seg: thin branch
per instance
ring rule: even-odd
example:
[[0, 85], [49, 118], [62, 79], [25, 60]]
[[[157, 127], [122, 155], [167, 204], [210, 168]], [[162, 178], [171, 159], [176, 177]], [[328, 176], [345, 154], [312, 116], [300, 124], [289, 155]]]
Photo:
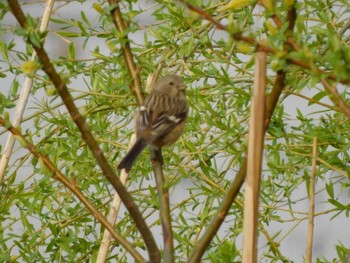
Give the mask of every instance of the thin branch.
[[[247, 159], [244, 160], [235, 178], [228, 189], [224, 198], [215, 216], [210, 223], [205, 232], [198, 242], [194, 247], [193, 251], [188, 261], [190, 263], [195, 263], [199, 262], [202, 256], [213, 238], [219, 229], [225, 218], [243, 184], [246, 175], [247, 169]], [[285, 85], [286, 71], [279, 70], [277, 73], [274, 86], [271, 92], [267, 97], [264, 124], [265, 124], [264, 129], [266, 131], [268, 127], [274, 110], [277, 104], [279, 98]], [[296, 15], [296, 11], [293, 5], [288, 12], [287, 20], [289, 23], [287, 31], [292, 31], [294, 27], [295, 23]], [[284, 45], [285, 50], [289, 49], [289, 45]]]
[[[216, 20], [208, 13], [202, 9], [194, 6], [185, 0], [177, 0], [187, 6], [189, 10], [190, 10], [198, 14], [199, 16], [215, 25], [216, 28], [220, 30], [226, 31], [233, 39], [237, 41], [241, 41], [249, 44], [255, 47], [257, 51], [264, 51], [271, 54], [277, 54], [277, 50], [267, 45], [260, 43], [258, 43], [255, 39], [250, 37], [244, 36], [242, 32], [236, 32], [232, 33], [228, 26], [222, 24]], [[336, 76], [330, 74], [330, 73], [315, 67], [307, 62], [295, 59], [291, 57], [286, 57], [286, 61], [297, 66], [303, 67], [308, 70], [312, 70], [316, 75], [325, 75], [327, 79], [334, 80], [332, 81], [337, 81], [343, 84], [350, 84], [350, 80], [345, 79], [341, 80]]]
[[307, 243], [306, 258], [305, 262], [307, 263], [311, 263], [312, 261], [312, 255], [313, 239], [314, 229], [315, 197], [315, 179], [316, 175], [317, 155], [317, 141], [318, 143], [317, 137], [314, 137], [313, 145], [312, 160], [312, 171], [310, 181], [310, 189], [309, 193], [310, 197], [309, 214], [308, 232], [307, 239]]
[[144, 96], [142, 92], [142, 88], [141, 81], [139, 73], [139, 69], [137, 68], [133, 58], [133, 54], [132, 54], [128, 37], [126, 33], [127, 26], [124, 20], [123, 20], [121, 12], [119, 6], [119, 0], [109, 0], [110, 5], [112, 5], [115, 7], [111, 11], [112, 18], [115, 25], [117, 29], [122, 35], [121, 40], [121, 49], [124, 59], [126, 65], [129, 73], [132, 79], [132, 83], [130, 88], [135, 97], [137, 101], [138, 105], [142, 105], [144, 100]]
[[335, 85], [330, 84], [327, 80], [323, 79], [321, 79], [321, 82], [324, 86], [326, 90], [330, 93], [329, 97], [338, 108], [344, 113], [346, 117], [350, 119], [350, 107], [346, 103], [341, 97], [337, 90]]
[[[134, 61], [133, 54], [132, 55], [129, 39], [126, 33], [127, 25], [122, 16], [119, 5], [119, 0], [109, 0], [109, 3], [114, 7], [111, 11], [112, 18], [115, 25], [121, 36], [121, 49], [124, 59], [126, 65], [129, 73], [132, 79], [132, 83], [130, 87], [131, 91], [134, 95], [136, 99], [139, 106], [143, 104], [144, 99], [144, 95], [142, 91], [142, 86], [139, 71], [140, 71], [137, 67]], [[157, 246], [148, 246], [149, 251], [150, 255], [150, 259], [155, 262], [160, 262], [160, 253]], [[124, 169], [122, 173], [127, 173]]]
[[247, 163], [245, 158], [242, 164], [240, 169], [237, 174], [234, 180], [231, 184], [227, 191], [215, 216], [210, 223], [207, 228], [207, 229], [194, 247], [192, 252], [188, 261], [190, 263], [195, 263], [200, 262], [201, 258], [208, 246], [211, 241], [216, 234], [224, 220], [228, 212], [231, 207], [233, 202], [241, 188], [243, 184], [246, 175]]
[[[279, 30], [280, 29], [283, 25], [282, 21], [280, 19], [279, 15], [277, 13], [273, 13], [271, 16], [271, 17], [275, 23]], [[265, 7], [266, 10], [271, 11], [268, 7], [269, 3], [268, 4], [266, 0], [259, 0], [258, 3], [264, 7]], [[271, 3], [270, 0], [269, 2]]]
[[259, 205], [259, 200], [262, 162], [264, 135], [265, 133], [264, 128], [265, 94], [266, 72], [266, 52], [258, 52], [256, 56], [255, 78], [252, 98], [251, 111], [249, 126], [248, 153], [248, 164], [246, 181], [244, 209], [243, 237], [243, 262], [249, 263], [253, 263], [257, 261], [257, 244]]
[[[164, 245], [163, 260], [162, 262], [166, 263], [170, 263], [174, 262], [174, 251], [173, 234], [171, 222], [170, 206], [169, 199], [169, 186], [166, 182], [163, 172], [161, 159], [152, 159], [152, 165], [156, 182], [158, 192], [158, 196], [160, 209], [160, 216], [163, 234], [163, 241]], [[156, 156], [161, 156], [161, 152], [160, 154]]]
[[302, 98], [306, 100], [310, 103], [316, 104], [324, 107], [330, 110], [332, 110], [338, 112], [343, 112], [340, 109], [334, 106], [326, 104], [327, 103], [320, 102], [320, 101], [309, 97], [304, 95], [290, 90], [288, 90], [284, 91], [285, 94], [292, 95]]
[[[21, 91], [19, 99], [17, 103], [16, 109], [13, 121], [13, 125], [16, 127], [20, 126], [22, 121], [23, 115], [31, 90], [33, 82], [32, 78], [26, 75], [24, 82], [23, 87]], [[4, 176], [14, 145], [15, 139], [11, 133], [9, 133], [4, 150], [3, 151], [0, 162], [0, 184], [3, 180]], [[46, 5], [40, 27], [40, 32], [44, 32], [47, 28], [50, 16], [53, 8], [54, 0], [49, 0]], [[31, 58], [31, 61], [34, 61], [36, 55], [34, 51]]]
[[[339, 36], [343, 36], [345, 32], [349, 29], [350, 29], [350, 20], [348, 20], [347, 23], [342, 26], [343, 27], [339, 29], [338, 34]], [[323, 49], [321, 50], [320, 55], [322, 55], [323, 56], [327, 51], [329, 47], [329, 45], [325, 45]], [[344, 39], [344, 42], [346, 42], [346, 39]]]
[[[106, 178], [112, 185], [115, 189], [135, 222], [144, 240], [148, 250], [150, 259], [155, 262], [159, 262], [160, 258], [159, 251], [153, 236], [137, 206], [134, 202], [131, 196], [127, 191], [116, 174], [94, 138], [85, 119], [83, 117], [79, 112], [66, 85], [54, 68], [46, 52], [42, 46], [38, 47], [31, 42], [29, 38], [26, 40], [30, 43], [36, 52], [43, 69], [50, 79], [57, 90], [64, 103], [67, 108], [70, 115], [80, 131], [83, 139], [91, 151]], [[8, 0], [10, 8], [20, 25], [24, 28], [26, 27], [26, 18], [21, 8], [16, 0]]]
[[96, 219], [110, 232], [114, 239], [124, 247], [136, 260], [140, 262], [144, 262], [145, 260], [135, 249], [130, 243], [116, 232], [111, 224], [107, 220], [89, 201], [84, 195], [77, 187], [74, 182], [73, 183], [60, 172], [50, 160], [49, 158], [38, 151], [35, 146], [30, 143], [19, 131], [7, 122], [2, 118], [0, 116], [0, 125], [4, 127], [14, 135], [16, 139], [20, 142], [23, 147], [27, 149], [36, 157], [41, 161], [43, 170], [50, 173], [53, 172], [53, 178], [59, 181], [65, 185], [72, 193], [74, 193]]
[[[111, 235], [107, 229], [105, 229], [101, 243], [96, 261], [96, 263], [102, 263], [106, 262], [106, 260], [108, 252], [111, 242]], [[121, 203], [121, 199], [117, 193], [115, 193], [111, 206], [107, 220], [112, 225], [114, 225], [120, 208]], [[128, 173], [127, 173], [124, 168], [121, 173], [120, 179], [123, 185], [125, 185], [128, 177]], [[130, 149], [135, 142], [136, 140], [136, 136], [137, 135], [133, 134], [129, 143], [129, 145], [128, 149]]]

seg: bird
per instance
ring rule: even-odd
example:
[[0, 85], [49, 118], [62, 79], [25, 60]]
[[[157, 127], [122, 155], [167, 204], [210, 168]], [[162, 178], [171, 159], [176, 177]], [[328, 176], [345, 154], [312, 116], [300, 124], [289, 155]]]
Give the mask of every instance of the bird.
[[184, 129], [189, 110], [189, 109], [186, 97], [186, 89], [182, 77], [174, 74], [170, 74], [165, 76], [156, 82], [150, 94], [145, 100], [144, 104], [140, 106], [136, 120], [136, 141], [135, 143], [122, 160], [117, 167], [119, 170], [124, 169], [128, 172], [131, 168], [138, 155], [142, 152], [148, 144], [152, 150], [153, 155], [151, 156], [152, 160], [157, 158], [162, 164], [161, 148], [164, 146], [169, 146], [175, 143], [182, 133]]

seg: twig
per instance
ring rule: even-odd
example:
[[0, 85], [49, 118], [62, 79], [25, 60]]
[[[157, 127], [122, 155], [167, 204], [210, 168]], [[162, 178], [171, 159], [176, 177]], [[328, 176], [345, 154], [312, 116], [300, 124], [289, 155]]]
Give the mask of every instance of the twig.
[[[278, 28], [278, 29], [282, 29], [281, 28], [283, 24], [279, 17], [277, 13], [273, 13], [271, 16], [271, 17], [275, 23]], [[270, 11], [268, 7], [269, 4], [268, 4], [266, 0], [259, 0], [258, 3], [264, 7], [265, 7], [266, 10]]]
[[[350, 29], [350, 20], [348, 20], [347, 23], [340, 28], [337, 34], [339, 35], [337, 36], [343, 36], [345, 32], [349, 29]], [[329, 47], [329, 45], [325, 45], [323, 49], [321, 50], [320, 55], [322, 55], [323, 56], [327, 51]], [[344, 42], [346, 42], [346, 39], [344, 39]]]
[[313, 245], [314, 223], [315, 201], [315, 179], [316, 175], [317, 155], [317, 147], [318, 142], [317, 137], [314, 137], [313, 145], [312, 160], [312, 171], [310, 181], [310, 189], [309, 193], [310, 197], [309, 216], [308, 230], [307, 243], [306, 259], [305, 262], [308, 263], [312, 263], [312, 249]]
[[110, 5], [112, 5], [115, 7], [111, 10], [111, 14], [113, 18], [113, 21], [117, 29], [122, 35], [121, 44], [121, 49], [124, 59], [126, 65], [129, 73], [132, 78], [132, 85], [129, 87], [136, 98], [138, 105], [143, 105], [144, 96], [142, 92], [142, 87], [139, 72], [134, 61], [130, 46], [129, 40], [127, 34], [125, 34], [127, 27], [125, 21], [123, 20], [121, 12], [119, 6], [119, 0], [109, 0]]
[[311, 98], [300, 93], [295, 92], [290, 90], [287, 90], [283, 92], [288, 95], [293, 95], [302, 98], [308, 101], [309, 101], [309, 103], [317, 104], [326, 108], [335, 111], [340, 112], [342, 111], [338, 108], [334, 106], [323, 103], [318, 100]]
[[[115, 25], [121, 36], [121, 49], [124, 59], [126, 65], [129, 73], [132, 79], [132, 83], [130, 87], [131, 92], [133, 93], [136, 99], [139, 106], [143, 104], [144, 99], [144, 95], [142, 91], [141, 79], [140, 78], [139, 70], [136, 66], [131, 50], [128, 35], [124, 32], [126, 32], [127, 26], [122, 16], [119, 5], [119, 0], [109, 0], [110, 5], [112, 5], [114, 9], [111, 9], [111, 14]], [[150, 260], [153, 262], [160, 262], [160, 253], [158, 249], [155, 245], [151, 246], [148, 246], [149, 251], [150, 255]], [[123, 169], [122, 173], [127, 173]]]
[[[234, 180], [227, 191], [225, 196], [215, 216], [210, 223], [207, 229], [203, 235], [195, 246], [191, 255], [188, 261], [190, 263], [195, 263], [199, 262], [206, 249], [213, 238], [217, 232], [223, 222], [243, 183], [246, 175], [247, 167], [247, 161], [245, 158]], [[277, 73], [274, 86], [271, 92], [267, 97], [265, 114], [264, 125], [265, 123], [264, 130], [266, 131], [268, 127], [274, 110], [277, 104], [279, 98], [285, 85], [286, 71], [279, 70]], [[287, 31], [292, 31], [294, 27], [295, 23], [296, 15], [296, 11], [294, 6], [292, 6], [288, 13], [287, 19], [289, 23]], [[285, 45], [284, 49], [288, 50], [289, 49], [288, 45]]]
[[[253, 38], [244, 36], [242, 32], [236, 32], [232, 33], [229, 28], [229, 27], [222, 24], [213, 18], [210, 14], [206, 12], [202, 9], [194, 6], [185, 0], [177, 0], [184, 4], [192, 11], [196, 13], [201, 17], [206, 20], [214, 24], [217, 29], [225, 31], [235, 40], [244, 42], [250, 44], [256, 48], [256, 51], [265, 51], [271, 54], [276, 54], [277, 50], [267, 45], [258, 42]], [[327, 79], [334, 80], [332, 81], [337, 81], [343, 84], [350, 84], [350, 80], [345, 79], [339, 80], [338, 76], [331, 75], [330, 73], [315, 67], [307, 62], [295, 59], [291, 57], [286, 57], [286, 61], [292, 64], [302, 67], [306, 69], [311, 70], [316, 74], [320, 76], [325, 75]]]
[[[15, 115], [13, 121], [13, 125], [16, 127], [20, 126], [22, 121], [23, 115], [33, 83], [33, 78], [26, 76], [24, 82], [16, 108]], [[0, 163], [0, 184], [3, 180], [4, 176], [11, 154], [14, 146], [15, 139], [11, 133], [9, 133], [1, 158]], [[40, 27], [40, 31], [43, 32], [47, 29], [48, 22], [51, 15], [54, 2], [54, 0], [49, 0], [46, 5]], [[34, 51], [31, 58], [31, 61], [34, 61], [36, 55]]]
[[53, 178], [59, 181], [65, 185], [70, 191], [76, 195], [79, 199], [91, 213], [111, 234], [136, 260], [140, 262], [144, 262], [145, 260], [135, 249], [127, 240], [122, 237], [115, 231], [113, 227], [106, 219], [89, 201], [77, 187], [74, 183], [70, 182], [55, 166], [50, 160], [49, 158], [41, 153], [15, 128], [7, 123], [4, 119], [0, 117], [0, 125], [4, 127], [9, 131], [16, 137], [23, 147], [27, 149], [35, 156], [41, 161], [43, 170], [48, 170], [53, 173]]
[[232, 204], [243, 184], [246, 175], [247, 163], [245, 158], [234, 180], [231, 184], [225, 195], [219, 208], [203, 235], [194, 247], [192, 252], [188, 261], [190, 263], [195, 263], [200, 262], [201, 258], [208, 246], [211, 241], [219, 229], [232, 205]]
[[[158, 193], [160, 210], [160, 216], [163, 234], [164, 251], [163, 254], [163, 263], [174, 263], [174, 251], [173, 234], [171, 222], [170, 208], [169, 197], [169, 187], [165, 179], [163, 172], [162, 166], [162, 162], [161, 158], [157, 158], [152, 160], [152, 165], [156, 182], [157, 189]], [[159, 154], [152, 155], [160, 157], [161, 155], [160, 151]]]
[[[115, 189], [135, 222], [144, 240], [149, 253], [150, 260], [154, 262], [159, 262], [160, 258], [160, 253], [153, 236], [137, 206], [134, 202], [132, 198], [116, 175], [92, 134], [86, 121], [79, 112], [66, 85], [54, 68], [46, 52], [42, 46], [38, 47], [31, 42], [29, 38], [26, 40], [30, 43], [36, 52], [45, 72], [48, 76], [57, 90], [64, 103], [67, 108], [70, 115], [80, 131], [83, 139], [91, 151], [106, 178], [112, 185]], [[25, 28], [27, 22], [24, 14], [17, 1], [18, 0], [8, 0], [8, 2], [12, 12], [21, 26], [21, 27]]]
[[[105, 229], [101, 243], [96, 261], [96, 263], [102, 263], [106, 262], [106, 259], [110, 245], [111, 241], [111, 236], [109, 232]], [[114, 225], [120, 208], [121, 203], [121, 199], [117, 193], [115, 193], [111, 206], [109, 214], [107, 218], [108, 222], [112, 225]], [[127, 180], [128, 174], [125, 170], [122, 170], [121, 174], [120, 179], [123, 185], [125, 185]], [[137, 135], [133, 134], [130, 140], [128, 149], [130, 149], [135, 142], [136, 140], [136, 136]]]
[[331, 85], [327, 80], [323, 79], [321, 79], [321, 82], [324, 86], [327, 91], [330, 92], [330, 96], [329, 97], [338, 108], [344, 113], [346, 117], [350, 119], [350, 107], [346, 103], [341, 97], [336, 88], [335, 85]]
[[252, 99], [251, 112], [249, 126], [248, 163], [247, 171], [244, 208], [243, 238], [243, 262], [248, 263], [253, 263], [257, 262], [257, 244], [258, 222], [258, 211], [262, 162], [264, 134], [265, 87], [266, 75], [266, 52], [257, 52], [256, 59], [255, 78]]

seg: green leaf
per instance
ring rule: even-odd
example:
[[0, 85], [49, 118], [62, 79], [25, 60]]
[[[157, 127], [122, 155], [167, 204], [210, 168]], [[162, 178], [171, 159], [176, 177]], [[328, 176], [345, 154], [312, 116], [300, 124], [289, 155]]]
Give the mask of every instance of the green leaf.
[[346, 208], [346, 206], [345, 206], [338, 201], [334, 199], [328, 199], [328, 202], [333, 205], [339, 210], [342, 210]]
[[25, 28], [23, 28], [19, 27], [15, 29], [14, 33], [19, 36], [25, 36], [29, 33], [27, 29]]
[[330, 198], [330, 199], [334, 199], [334, 190], [333, 183], [331, 180], [330, 182], [326, 184], [326, 190]]
[[31, 43], [35, 46], [39, 48], [41, 47], [40, 35], [36, 32], [34, 32], [30, 34], [29, 37]]
[[80, 34], [76, 32], [62, 31], [57, 31], [56, 33], [61, 36], [66, 37], [73, 37], [71, 38], [79, 37], [80, 35]]
[[85, 28], [85, 27], [82, 22], [78, 21], [77, 24], [80, 29], [82, 33], [80, 34], [83, 36], [88, 36], [89, 35]]
[[89, 19], [88, 19], [83, 11], [82, 10], [80, 14], [82, 19], [86, 25], [90, 25], [90, 23]]
[[72, 41], [69, 45], [69, 59], [71, 60], [75, 60], [75, 45]]

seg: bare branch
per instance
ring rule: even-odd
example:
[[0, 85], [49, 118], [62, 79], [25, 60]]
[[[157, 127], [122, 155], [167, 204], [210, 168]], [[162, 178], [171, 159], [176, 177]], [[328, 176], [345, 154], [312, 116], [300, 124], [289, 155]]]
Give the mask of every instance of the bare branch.
[[258, 52], [256, 56], [255, 77], [251, 108], [251, 112], [249, 124], [248, 155], [248, 164], [246, 180], [245, 197], [244, 207], [243, 240], [243, 262], [252, 263], [257, 261], [257, 241], [258, 229], [259, 199], [262, 162], [265, 129], [264, 131], [265, 98], [266, 66], [266, 52]]
[[317, 137], [314, 137], [313, 145], [312, 158], [312, 171], [310, 179], [310, 186], [309, 193], [310, 197], [309, 214], [309, 215], [307, 242], [306, 258], [305, 261], [307, 263], [311, 263], [312, 261], [313, 236], [314, 232], [314, 228], [315, 206], [315, 183], [317, 159], [317, 148], [318, 146], [317, 141], [318, 141]]

